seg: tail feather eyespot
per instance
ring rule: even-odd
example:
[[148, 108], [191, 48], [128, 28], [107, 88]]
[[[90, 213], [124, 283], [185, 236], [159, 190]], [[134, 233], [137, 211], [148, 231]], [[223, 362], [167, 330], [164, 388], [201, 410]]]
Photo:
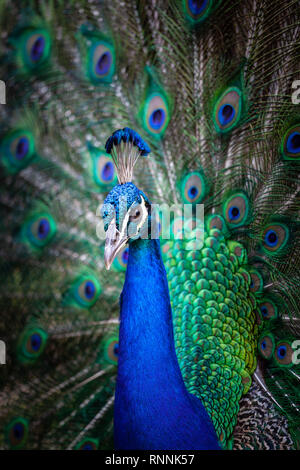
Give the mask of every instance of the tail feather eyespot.
[[213, 119], [216, 131], [219, 133], [226, 133], [230, 131], [237, 126], [240, 120], [241, 115], [242, 111], [242, 103], [243, 103], [241, 90], [237, 87], [230, 87], [225, 91], [217, 101], [214, 108], [213, 113]]
[[263, 334], [260, 338], [258, 344], [258, 350], [261, 356], [266, 359], [270, 360], [274, 352], [275, 347], [275, 343], [273, 335], [270, 333], [266, 334]]
[[231, 227], [239, 227], [246, 224], [249, 220], [250, 210], [250, 203], [248, 198], [246, 194], [242, 192], [238, 192], [240, 193], [235, 193], [230, 196], [224, 201], [223, 206], [223, 214], [226, 221]]

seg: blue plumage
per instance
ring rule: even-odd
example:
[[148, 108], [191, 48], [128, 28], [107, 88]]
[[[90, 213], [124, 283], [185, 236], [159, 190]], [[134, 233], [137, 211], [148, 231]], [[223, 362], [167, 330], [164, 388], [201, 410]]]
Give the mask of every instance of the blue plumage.
[[159, 240], [139, 240], [130, 243], [129, 258], [125, 282], [121, 298], [121, 316], [118, 371], [115, 404], [115, 421], [114, 432], [116, 449], [218, 449], [219, 445], [213, 426], [200, 400], [188, 393], [184, 384], [180, 371], [175, 351], [172, 323], [172, 316], [166, 274], [161, 257]]
[[110, 154], [112, 150], [113, 146], [118, 146], [122, 140], [125, 143], [131, 142], [135, 146], [140, 150], [142, 156], [147, 156], [151, 152], [150, 148], [147, 143], [143, 140], [137, 132], [127, 127], [123, 128], [125, 129], [120, 129], [114, 132], [109, 138], [106, 143], [105, 147], [108, 154]]
[[[118, 373], [116, 390], [114, 427], [115, 445], [118, 449], [218, 449], [219, 445], [213, 425], [201, 401], [187, 392], [180, 370], [175, 350], [171, 308], [166, 273], [162, 259], [159, 240], [148, 238], [129, 239], [129, 257], [124, 285], [121, 297], [120, 330], [118, 356]], [[113, 213], [118, 213], [116, 226], [119, 231], [115, 239], [119, 244], [122, 235], [126, 240], [123, 226], [125, 213], [136, 203], [142, 204], [144, 200], [149, 202], [145, 195], [131, 182], [122, 185], [118, 185], [110, 192], [105, 201], [104, 221], [106, 230], [111, 222], [114, 226]], [[151, 214], [147, 214], [144, 224], [151, 226]]]

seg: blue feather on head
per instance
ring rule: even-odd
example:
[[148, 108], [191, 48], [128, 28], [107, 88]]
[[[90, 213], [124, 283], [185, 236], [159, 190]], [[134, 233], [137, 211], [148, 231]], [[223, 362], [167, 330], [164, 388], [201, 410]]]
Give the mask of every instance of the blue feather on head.
[[150, 203], [146, 195], [131, 182], [134, 166], [140, 156], [146, 156], [150, 153], [150, 149], [146, 142], [133, 129], [126, 128], [115, 131], [108, 139], [105, 146], [106, 152], [112, 155], [117, 171], [119, 184], [112, 189], [106, 198], [102, 210], [102, 215], [104, 223], [104, 229], [107, 233], [106, 256], [106, 266], [109, 268], [113, 260], [126, 243], [139, 238], [149, 238], [151, 223]]
[[137, 161], [140, 156], [147, 156], [151, 151], [147, 144], [140, 136], [137, 132], [127, 127], [116, 131], [110, 136], [105, 145], [106, 152], [111, 155], [116, 167], [119, 183], [123, 184], [131, 181], [133, 174], [133, 169]]

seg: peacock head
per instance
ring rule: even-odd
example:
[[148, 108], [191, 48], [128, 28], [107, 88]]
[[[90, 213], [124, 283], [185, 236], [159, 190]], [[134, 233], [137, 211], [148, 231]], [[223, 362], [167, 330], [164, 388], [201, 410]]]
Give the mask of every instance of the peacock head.
[[116, 167], [119, 183], [110, 191], [105, 200], [102, 209], [102, 215], [106, 234], [105, 251], [104, 255], [106, 268], [109, 269], [114, 259], [126, 244], [141, 238], [148, 238], [151, 231], [151, 205], [146, 195], [131, 182], [134, 166], [137, 160], [141, 156], [146, 156], [151, 152], [148, 146], [136, 132], [128, 128], [124, 128], [113, 133], [111, 137], [107, 140], [106, 147], [107, 153], [111, 154]]

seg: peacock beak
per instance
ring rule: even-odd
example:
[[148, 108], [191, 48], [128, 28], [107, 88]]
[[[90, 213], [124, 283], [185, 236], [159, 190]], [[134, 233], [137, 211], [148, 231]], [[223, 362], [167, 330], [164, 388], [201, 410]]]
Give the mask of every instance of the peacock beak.
[[129, 238], [127, 234], [119, 231], [116, 226], [115, 219], [111, 221], [111, 222], [106, 233], [106, 237], [104, 254], [104, 258], [106, 269], [109, 270], [112, 263], [119, 251], [124, 247], [127, 242]]

